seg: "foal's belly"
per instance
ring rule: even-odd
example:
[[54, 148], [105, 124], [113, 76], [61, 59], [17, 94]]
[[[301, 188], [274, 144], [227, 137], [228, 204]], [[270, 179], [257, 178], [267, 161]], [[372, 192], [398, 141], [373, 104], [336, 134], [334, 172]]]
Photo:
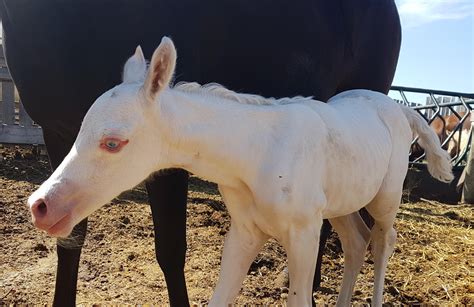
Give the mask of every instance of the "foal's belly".
[[353, 146], [350, 154], [342, 153], [339, 157], [336, 151], [329, 161], [327, 167], [327, 178], [324, 178], [326, 184], [325, 193], [327, 203], [323, 213], [323, 218], [331, 218], [346, 215], [356, 211], [365, 206], [376, 196], [388, 171], [392, 149], [392, 145], [388, 131], [384, 129], [371, 132], [371, 141], [366, 142], [360, 141], [358, 146]]
[[323, 218], [327, 219], [350, 214], [366, 206], [377, 194], [384, 180], [384, 176], [374, 176], [367, 180], [346, 185], [341, 185], [339, 189], [332, 191], [326, 195], [328, 201], [323, 213]]

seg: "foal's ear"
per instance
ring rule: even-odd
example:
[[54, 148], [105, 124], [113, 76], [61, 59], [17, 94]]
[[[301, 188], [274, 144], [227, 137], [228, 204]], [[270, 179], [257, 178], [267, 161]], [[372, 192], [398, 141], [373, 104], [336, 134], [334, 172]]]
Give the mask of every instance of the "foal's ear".
[[177, 55], [175, 47], [171, 39], [165, 36], [162, 40], [160, 44], [154, 52], [148, 71], [148, 73], [144, 84], [144, 88], [147, 98], [153, 101], [158, 93], [168, 86], [173, 76], [175, 68]]
[[125, 64], [124, 68], [123, 77], [123, 83], [140, 83], [144, 82], [145, 78], [146, 70], [146, 61], [143, 54], [142, 50], [139, 45], [136, 49], [135, 54], [129, 58]]

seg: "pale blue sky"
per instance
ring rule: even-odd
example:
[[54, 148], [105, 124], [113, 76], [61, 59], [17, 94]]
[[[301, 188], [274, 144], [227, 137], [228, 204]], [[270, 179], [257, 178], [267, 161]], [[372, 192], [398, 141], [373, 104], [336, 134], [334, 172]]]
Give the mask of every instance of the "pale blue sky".
[[402, 46], [398, 66], [393, 84], [395, 85], [474, 93], [474, 0], [396, 0], [402, 23]]

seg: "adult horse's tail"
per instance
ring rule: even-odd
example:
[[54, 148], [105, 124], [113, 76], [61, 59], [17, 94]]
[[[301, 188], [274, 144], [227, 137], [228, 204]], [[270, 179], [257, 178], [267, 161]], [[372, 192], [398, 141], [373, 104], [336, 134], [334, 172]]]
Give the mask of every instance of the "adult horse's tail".
[[446, 151], [442, 149], [439, 138], [433, 130], [419, 113], [407, 106], [400, 106], [405, 115], [413, 132], [415, 132], [419, 137], [418, 143], [425, 150], [429, 173], [438, 180], [444, 182], [451, 182], [454, 178], [452, 171], [452, 166], [450, 162], [450, 156]]

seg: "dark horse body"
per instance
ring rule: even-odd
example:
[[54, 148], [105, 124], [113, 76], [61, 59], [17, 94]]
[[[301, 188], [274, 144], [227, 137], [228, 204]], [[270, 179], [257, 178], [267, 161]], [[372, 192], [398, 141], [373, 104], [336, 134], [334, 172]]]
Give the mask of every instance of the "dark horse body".
[[[393, 0], [369, 0], [241, 1], [144, 0], [136, 1], [114, 0], [101, 1], [1, 0], [0, 11], [5, 33], [4, 46], [8, 64], [24, 105], [31, 117], [43, 127], [45, 140], [52, 166], [57, 167], [72, 146], [84, 115], [98, 95], [120, 82], [122, 65], [137, 45], [141, 45], [148, 59], [163, 35], [171, 35], [179, 51], [176, 79], [201, 82], [218, 82], [233, 90], [275, 97], [302, 95], [325, 101], [336, 93], [352, 88], [364, 88], [387, 93], [391, 84], [398, 57], [401, 37], [399, 17]], [[183, 171], [153, 177], [146, 185], [153, 214], [157, 260], [164, 272], [172, 305], [185, 306], [188, 302], [183, 270], [186, 246], [185, 213], [188, 175]], [[63, 306], [74, 304], [81, 242], [75, 248], [58, 246], [58, 267], [54, 303]], [[74, 229], [77, 236], [85, 238], [87, 221], [83, 221]], [[314, 284], [319, 285], [320, 256]], [[327, 223], [322, 233], [329, 234]]]

